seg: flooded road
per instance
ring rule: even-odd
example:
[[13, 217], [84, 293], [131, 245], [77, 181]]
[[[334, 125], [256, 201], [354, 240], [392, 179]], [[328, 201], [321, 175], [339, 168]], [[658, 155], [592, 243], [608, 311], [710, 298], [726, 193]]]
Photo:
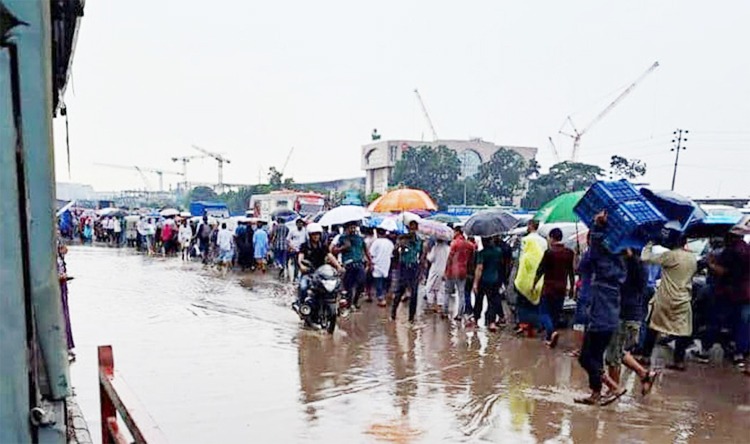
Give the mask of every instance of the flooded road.
[[503, 334], [470, 333], [430, 314], [421, 316], [418, 329], [410, 329], [403, 321], [389, 322], [385, 310], [370, 305], [343, 321], [333, 336], [302, 329], [296, 315], [289, 309], [293, 288], [267, 277], [233, 273], [224, 276], [197, 263], [183, 263], [178, 259], [148, 258], [126, 250], [89, 247], [70, 247], [68, 273], [77, 278], [70, 283], [70, 304], [78, 360], [72, 365], [73, 385], [96, 442], [99, 434], [96, 345], [112, 344], [115, 355], [115, 364], [169, 440], [174, 443], [199, 442], [488, 442], [748, 442], [750, 431], [750, 379], [730, 369], [692, 363], [684, 375], [667, 371], [646, 400], [639, 396], [640, 386], [631, 373], [625, 373], [629, 393], [618, 403], [602, 408], [575, 405], [572, 398], [586, 391], [586, 376], [575, 360], [564, 352], [572, 347], [566, 334], [557, 350], [548, 350], [540, 341]]

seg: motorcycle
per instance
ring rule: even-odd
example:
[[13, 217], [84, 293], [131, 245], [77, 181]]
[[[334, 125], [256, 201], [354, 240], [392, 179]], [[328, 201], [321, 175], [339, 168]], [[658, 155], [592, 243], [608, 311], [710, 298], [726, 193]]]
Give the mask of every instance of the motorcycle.
[[294, 304], [293, 307], [303, 321], [309, 326], [316, 324], [331, 334], [334, 332], [339, 312], [339, 302], [340, 296], [339, 291], [341, 284], [338, 274], [335, 268], [327, 264], [318, 268], [309, 278], [309, 286], [303, 300], [299, 305]]

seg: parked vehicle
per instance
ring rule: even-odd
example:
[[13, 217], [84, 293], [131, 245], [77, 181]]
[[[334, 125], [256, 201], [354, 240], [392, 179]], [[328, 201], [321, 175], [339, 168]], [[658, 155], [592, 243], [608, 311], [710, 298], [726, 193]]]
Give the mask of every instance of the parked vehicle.
[[325, 206], [325, 196], [317, 193], [307, 192], [301, 192], [289, 190], [273, 191], [267, 194], [255, 195], [251, 197], [249, 212], [255, 217], [270, 220], [274, 213], [280, 210], [286, 210], [295, 212], [304, 217], [308, 215], [315, 214], [323, 210]]

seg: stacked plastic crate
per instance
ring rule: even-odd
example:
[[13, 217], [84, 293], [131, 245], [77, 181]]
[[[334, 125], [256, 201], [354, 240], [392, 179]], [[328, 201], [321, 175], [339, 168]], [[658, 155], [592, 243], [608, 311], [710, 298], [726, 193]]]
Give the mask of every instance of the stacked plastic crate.
[[595, 215], [603, 210], [608, 210], [608, 222], [604, 238], [604, 244], [610, 251], [619, 252], [626, 248], [641, 248], [650, 240], [659, 238], [662, 229], [667, 220], [665, 216], [650, 202], [645, 198], [626, 180], [618, 181], [599, 181], [592, 185], [573, 210], [585, 224], [591, 224]]

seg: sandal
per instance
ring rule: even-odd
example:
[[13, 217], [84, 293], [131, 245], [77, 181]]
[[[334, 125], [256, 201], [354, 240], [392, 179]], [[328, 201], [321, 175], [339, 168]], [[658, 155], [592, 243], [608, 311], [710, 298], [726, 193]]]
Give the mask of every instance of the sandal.
[[600, 402], [601, 398], [601, 396], [594, 396], [592, 395], [585, 398], [576, 398], [574, 399], [574, 403], [578, 404], [589, 405], [596, 405]]
[[651, 391], [655, 382], [656, 378], [658, 377], [659, 373], [655, 371], [649, 371], [647, 375], [641, 379], [641, 383], [642, 387], [641, 392], [644, 397], [648, 395]]
[[606, 406], [613, 403], [614, 402], [623, 396], [627, 391], [627, 389], [623, 388], [622, 390], [616, 393], [610, 395], [602, 399], [599, 403], [600, 406]]

